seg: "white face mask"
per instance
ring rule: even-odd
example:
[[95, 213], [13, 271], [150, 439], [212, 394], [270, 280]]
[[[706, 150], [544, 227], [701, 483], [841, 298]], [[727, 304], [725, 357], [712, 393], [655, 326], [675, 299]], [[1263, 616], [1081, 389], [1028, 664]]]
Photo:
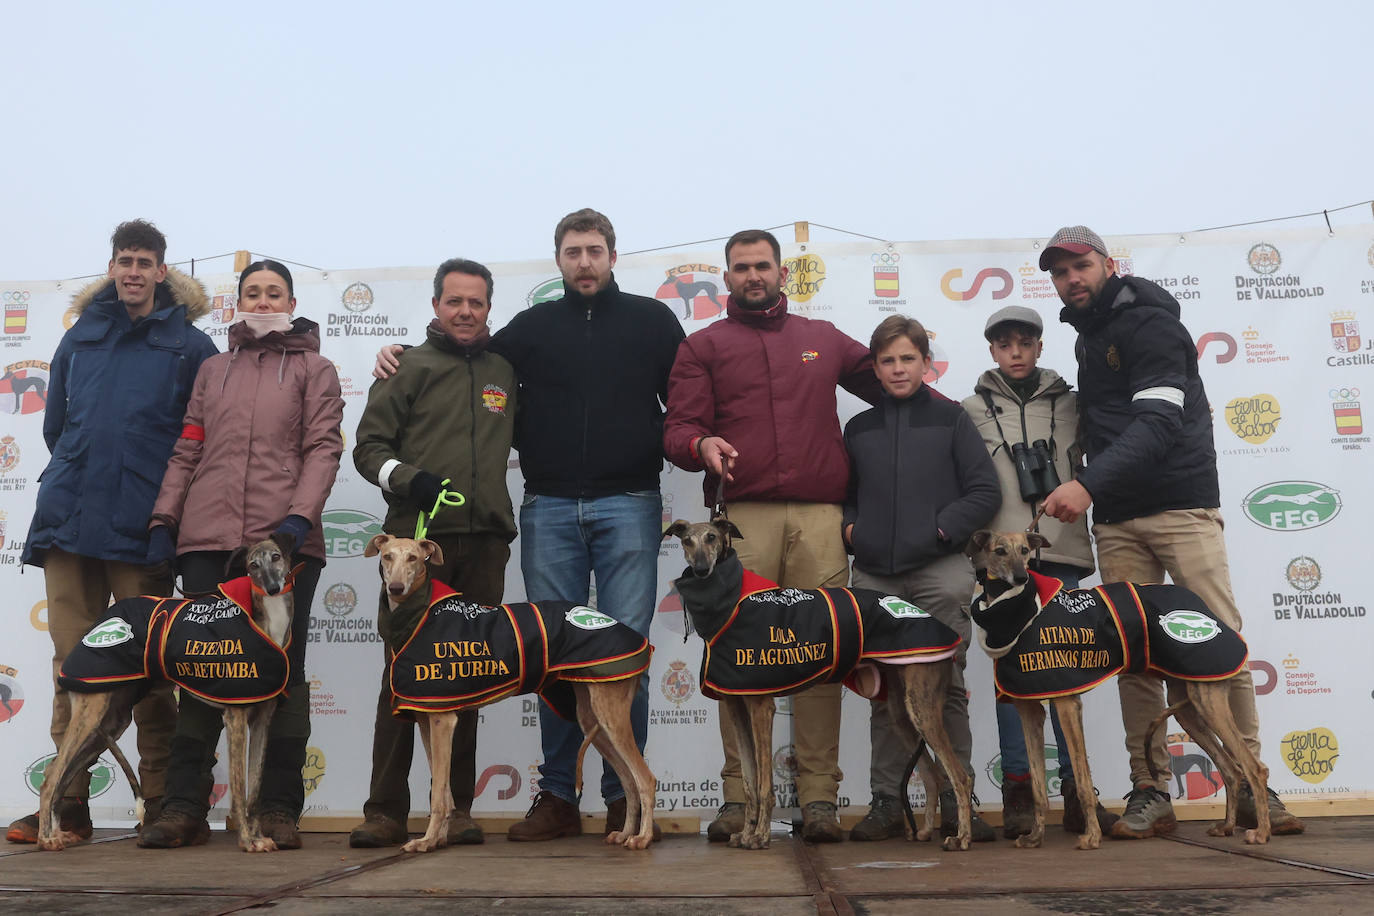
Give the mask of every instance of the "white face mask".
[[279, 312], [265, 313], [244, 313], [239, 314], [237, 321], [243, 323], [253, 333], [254, 337], [260, 339], [266, 335], [275, 331], [285, 333], [291, 329], [292, 317], [290, 313]]

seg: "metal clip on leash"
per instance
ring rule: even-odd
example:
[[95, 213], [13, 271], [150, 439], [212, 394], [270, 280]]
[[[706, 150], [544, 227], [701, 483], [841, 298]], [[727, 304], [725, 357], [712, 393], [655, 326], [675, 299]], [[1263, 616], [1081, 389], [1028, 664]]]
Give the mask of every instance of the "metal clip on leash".
[[451, 481], [447, 478], [441, 481], [441, 490], [432, 508], [427, 512], [421, 511], [417, 517], [415, 532], [415, 540], [421, 540], [426, 538], [429, 525], [441, 510], [446, 507], [458, 507], [465, 504], [465, 497], [458, 491], [449, 491], [447, 487]]
[[[1035, 514], [1030, 525], [1026, 529], [1026, 533], [1038, 533], [1038, 526], [1041, 519], [1045, 513], [1044, 503], [1042, 502]], [[1037, 547], [1035, 554], [1035, 563], [1038, 568], [1041, 562], [1040, 547]]]

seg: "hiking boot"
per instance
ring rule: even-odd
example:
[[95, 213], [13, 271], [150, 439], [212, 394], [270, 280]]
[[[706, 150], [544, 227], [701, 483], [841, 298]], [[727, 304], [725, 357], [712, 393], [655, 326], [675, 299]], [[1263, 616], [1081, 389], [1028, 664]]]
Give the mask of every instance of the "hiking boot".
[[[1061, 793], [1064, 804], [1062, 823], [1066, 832], [1080, 835], [1086, 832], [1085, 816], [1078, 798], [1075, 778], [1067, 775], [1061, 781]], [[1105, 835], [1110, 834], [1113, 826], [1121, 817], [1103, 807], [1099, 800], [1096, 804], [1095, 812], [1101, 832]], [[1094, 786], [1094, 796], [1098, 794]]]
[[1002, 812], [1003, 822], [1003, 836], [1009, 840], [1031, 832], [1034, 825], [1034, 797], [1029, 774], [1017, 779], [1007, 774], [1001, 787], [1003, 802]]
[[[90, 816], [88, 799], [83, 798], [65, 797], [59, 801], [57, 811], [60, 831], [73, 833], [80, 840], [88, 840], [92, 835], [92, 824]], [[36, 843], [39, 829], [39, 812], [13, 821], [8, 827], [6, 838], [9, 842], [31, 844]]]
[[483, 830], [472, 818], [469, 812], [461, 811], [455, 811], [450, 817], [447, 834], [447, 841], [449, 845], [472, 845], [483, 844], [485, 838]]
[[900, 801], [897, 797], [883, 793], [876, 793], [873, 797], [869, 810], [862, 820], [851, 829], [849, 837], [853, 841], [878, 841], [905, 835], [905, 823]]
[[562, 799], [545, 790], [541, 790], [536, 797], [524, 820], [514, 824], [508, 829], [507, 840], [523, 842], [535, 842], [582, 835], [581, 817], [577, 806]]
[[264, 837], [272, 839], [279, 850], [292, 850], [301, 848], [302, 842], [298, 829], [296, 817], [283, 811], [270, 811], [259, 815], [259, 828]]
[[802, 810], [803, 821], [801, 831], [802, 840], [814, 843], [828, 843], [839, 842], [844, 839], [844, 833], [838, 822], [836, 805], [830, 802], [818, 801], [806, 804]]
[[[603, 836], [609, 835], [610, 833], [624, 830], [627, 806], [625, 796], [618, 799], [608, 803]], [[659, 842], [663, 836], [659, 825], [656, 821], [652, 826], [652, 842]]]
[[137, 846], [144, 848], [176, 848], [187, 846], [203, 845], [209, 841], [210, 829], [207, 820], [203, 817], [198, 817], [175, 810], [163, 810], [157, 819], [139, 831]]
[[733, 834], [741, 833], [745, 827], [745, 805], [740, 802], [726, 802], [718, 810], [717, 817], [707, 826], [707, 837], [709, 842], [728, 842]]
[[163, 796], [156, 796], [143, 799], [143, 813], [141, 821], [136, 825], [136, 829], [141, 830], [144, 825], [150, 825], [158, 819], [162, 812]]
[[381, 814], [368, 814], [362, 824], [352, 829], [349, 835], [349, 847], [354, 848], [381, 848], [402, 845], [408, 838], [406, 825], [388, 816]]
[[[940, 833], [943, 838], [952, 837], [958, 835], [958, 816], [957, 801], [953, 788], [946, 788], [939, 793]], [[982, 843], [995, 841], [996, 835], [992, 827], [981, 818], [976, 811], [971, 811], [971, 842]]]
[[[1272, 788], [1267, 788], [1268, 804], [1271, 826], [1271, 833], [1275, 835], [1292, 835], [1304, 833], [1305, 828], [1303, 822], [1295, 815], [1288, 811]], [[1237, 826], [1246, 829], [1255, 829], [1258, 825], [1254, 796], [1248, 782], [1242, 782], [1239, 787], [1237, 798]]]
[[1110, 835], [1115, 838], [1145, 838], [1172, 833], [1178, 825], [1169, 795], [1149, 785], [1135, 787], [1125, 798], [1127, 803], [1124, 815], [1111, 826]]

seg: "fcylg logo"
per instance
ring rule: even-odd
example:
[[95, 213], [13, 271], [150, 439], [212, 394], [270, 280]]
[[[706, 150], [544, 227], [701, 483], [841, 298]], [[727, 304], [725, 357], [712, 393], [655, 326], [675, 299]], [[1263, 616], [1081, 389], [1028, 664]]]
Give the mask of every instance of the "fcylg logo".
[[45, 410], [50, 369], [49, 363], [31, 358], [7, 365], [0, 379], [0, 410], [12, 414], [31, 414]]
[[17, 715], [24, 705], [24, 695], [21, 684], [17, 678], [18, 670], [10, 666], [0, 665], [0, 724], [9, 721]]
[[1214, 796], [1225, 786], [1221, 774], [1212, 761], [1185, 733], [1170, 733], [1165, 740], [1170, 759], [1170, 775], [1175, 783], [1174, 797], [1181, 799], [1200, 799]]
[[375, 536], [382, 533], [381, 520], [365, 511], [349, 509], [332, 509], [323, 513], [322, 526], [327, 558], [341, 558], [362, 556], [367, 543]]
[[655, 298], [682, 312], [682, 320], [705, 320], [721, 314], [725, 309], [720, 279], [721, 269], [717, 266], [697, 263], [681, 265], [666, 270], [666, 279], [654, 293]]
[[1277, 481], [1257, 487], [1243, 498], [1242, 507], [1246, 516], [1257, 525], [1273, 531], [1287, 531], [1306, 530], [1324, 525], [1338, 515], [1342, 506], [1339, 491], [1322, 483], [1307, 481]]
[[[89, 768], [90, 778], [90, 792], [89, 797], [93, 799], [109, 791], [116, 781], [116, 771], [114, 766], [109, 760], [102, 756]], [[56, 758], [56, 752], [35, 760], [25, 768], [25, 784], [34, 795], [40, 795], [44, 774], [48, 765]]]

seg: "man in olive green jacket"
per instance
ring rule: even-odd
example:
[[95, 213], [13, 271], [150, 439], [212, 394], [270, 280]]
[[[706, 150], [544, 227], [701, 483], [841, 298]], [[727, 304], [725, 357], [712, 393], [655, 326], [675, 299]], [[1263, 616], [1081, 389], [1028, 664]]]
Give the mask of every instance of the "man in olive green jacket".
[[[493, 284], [491, 271], [476, 262], [453, 258], [440, 266], [434, 280], [434, 321], [428, 326], [426, 343], [404, 352], [396, 375], [373, 384], [357, 433], [354, 462], [361, 475], [381, 486], [388, 508], [383, 530], [395, 536], [413, 537], [418, 513], [432, 509], [443, 487], [463, 494], [464, 504], [442, 508], [428, 525], [428, 537], [441, 547], [445, 561], [430, 574], [480, 604], [494, 606], [502, 603], [505, 569], [516, 530], [506, 476], [513, 435], [517, 385], [514, 369], [505, 359], [487, 350], [488, 322]], [[350, 833], [351, 847], [395, 846], [405, 841], [410, 802], [408, 780], [414, 744], [413, 723], [392, 717], [390, 688], [384, 664], [375, 722], [370, 793], [364, 807], [365, 821]], [[450, 843], [482, 843], [484, 833], [470, 818], [475, 776], [476, 709], [460, 714], [454, 736], [450, 784], [456, 810], [449, 829]], [[379, 630], [385, 641], [389, 630], [389, 609], [384, 592], [379, 602]]]

